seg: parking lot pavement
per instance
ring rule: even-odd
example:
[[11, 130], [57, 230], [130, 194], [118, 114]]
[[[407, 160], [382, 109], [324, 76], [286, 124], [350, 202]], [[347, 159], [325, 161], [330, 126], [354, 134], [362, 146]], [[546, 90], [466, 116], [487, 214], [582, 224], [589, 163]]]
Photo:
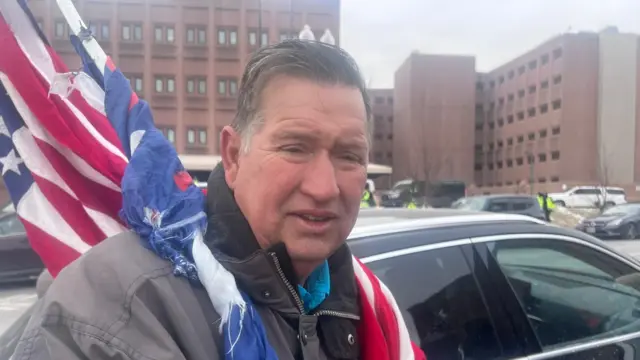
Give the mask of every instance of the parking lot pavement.
[[31, 305], [36, 301], [37, 297], [34, 284], [23, 284], [21, 285], [0, 285], [0, 335]]
[[632, 257], [640, 259], [640, 240], [607, 240], [606, 242], [615, 249], [625, 254], [632, 256]]

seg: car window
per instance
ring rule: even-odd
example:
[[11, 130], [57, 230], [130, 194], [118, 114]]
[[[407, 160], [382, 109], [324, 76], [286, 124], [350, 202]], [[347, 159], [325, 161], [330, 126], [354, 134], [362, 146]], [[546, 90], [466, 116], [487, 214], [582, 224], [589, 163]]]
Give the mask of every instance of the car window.
[[606, 189], [607, 193], [613, 195], [625, 195], [625, 191], [624, 190], [616, 189]]
[[636, 273], [634, 269], [622, 262], [606, 254], [586, 246], [565, 241], [544, 239], [515, 239], [495, 242], [488, 244], [495, 258], [506, 276], [543, 348], [547, 349], [578, 342], [633, 332], [640, 331], [640, 290], [616, 280]]
[[509, 211], [509, 203], [508, 201], [500, 200], [492, 200], [489, 205], [487, 209], [488, 211], [495, 212], [505, 212]]
[[533, 201], [522, 200], [518, 200], [513, 202], [512, 203], [512, 210], [515, 211], [523, 211], [532, 208], [534, 204]]
[[574, 193], [574, 194], [581, 195], [599, 195], [601, 194], [600, 190], [596, 189], [577, 189]]
[[453, 247], [400, 256], [366, 264], [390, 289], [403, 312], [404, 319], [414, 342], [420, 345], [429, 357], [435, 359], [481, 359], [498, 357], [501, 353], [492, 324], [474, 278], [459, 248]]
[[19, 234], [25, 233], [25, 230], [20, 220], [16, 216], [12, 215], [13, 216], [7, 216], [3, 218], [0, 218], [0, 236]]

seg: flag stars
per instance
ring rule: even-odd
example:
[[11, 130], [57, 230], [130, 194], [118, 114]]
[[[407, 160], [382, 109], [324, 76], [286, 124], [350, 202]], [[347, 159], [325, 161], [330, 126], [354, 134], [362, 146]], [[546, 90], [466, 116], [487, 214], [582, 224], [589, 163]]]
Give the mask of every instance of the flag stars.
[[4, 176], [8, 171], [12, 171], [19, 175], [20, 177], [21, 173], [19, 167], [19, 165], [23, 163], [23, 161], [16, 153], [14, 149], [11, 149], [7, 156], [0, 158], [0, 162], [2, 165], [2, 176]]

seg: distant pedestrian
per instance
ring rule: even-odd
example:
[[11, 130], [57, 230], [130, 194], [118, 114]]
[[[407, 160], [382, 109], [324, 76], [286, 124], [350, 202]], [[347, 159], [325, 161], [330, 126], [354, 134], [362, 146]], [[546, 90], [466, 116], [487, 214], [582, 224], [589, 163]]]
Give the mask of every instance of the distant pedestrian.
[[538, 195], [538, 200], [539, 204], [543, 211], [545, 215], [545, 219], [547, 222], [551, 222], [550, 215], [553, 210], [555, 210], [555, 205], [553, 201], [549, 196], [548, 198], [548, 194], [543, 192], [539, 192]]
[[361, 199], [360, 206], [360, 208], [365, 208], [376, 207], [377, 205], [372, 192], [370, 189], [370, 186], [368, 182], [365, 184], [365, 188]]

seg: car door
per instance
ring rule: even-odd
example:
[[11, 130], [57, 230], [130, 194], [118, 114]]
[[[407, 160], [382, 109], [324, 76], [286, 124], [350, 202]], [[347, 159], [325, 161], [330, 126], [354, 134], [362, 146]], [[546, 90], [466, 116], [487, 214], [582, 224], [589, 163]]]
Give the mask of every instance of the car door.
[[526, 319], [533, 336], [530, 340], [538, 342], [540, 349], [530, 353], [528, 359], [597, 360], [625, 360], [640, 359], [640, 272], [637, 264], [593, 243], [574, 237], [546, 234], [512, 234], [471, 239], [477, 251], [484, 254], [487, 267], [493, 270], [494, 287], [508, 287], [512, 291], [502, 293], [505, 303], [516, 300], [520, 307], [509, 309], [513, 319]]
[[514, 357], [520, 354], [520, 349], [511, 347], [512, 342], [503, 340], [504, 334], [513, 334], [512, 330], [507, 323], [506, 316], [494, 302], [492, 297], [480, 292], [478, 283], [483, 281], [482, 264], [474, 265], [474, 259], [466, 257], [464, 251], [472, 251], [470, 243], [465, 246], [459, 246], [464, 240], [433, 244], [379, 254], [361, 259], [386, 285], [392, 292], [401, 310], [412, 340], [423, 349], [428, 359], [455, 359], [478, 360], [502, 358], [508, 354]]

